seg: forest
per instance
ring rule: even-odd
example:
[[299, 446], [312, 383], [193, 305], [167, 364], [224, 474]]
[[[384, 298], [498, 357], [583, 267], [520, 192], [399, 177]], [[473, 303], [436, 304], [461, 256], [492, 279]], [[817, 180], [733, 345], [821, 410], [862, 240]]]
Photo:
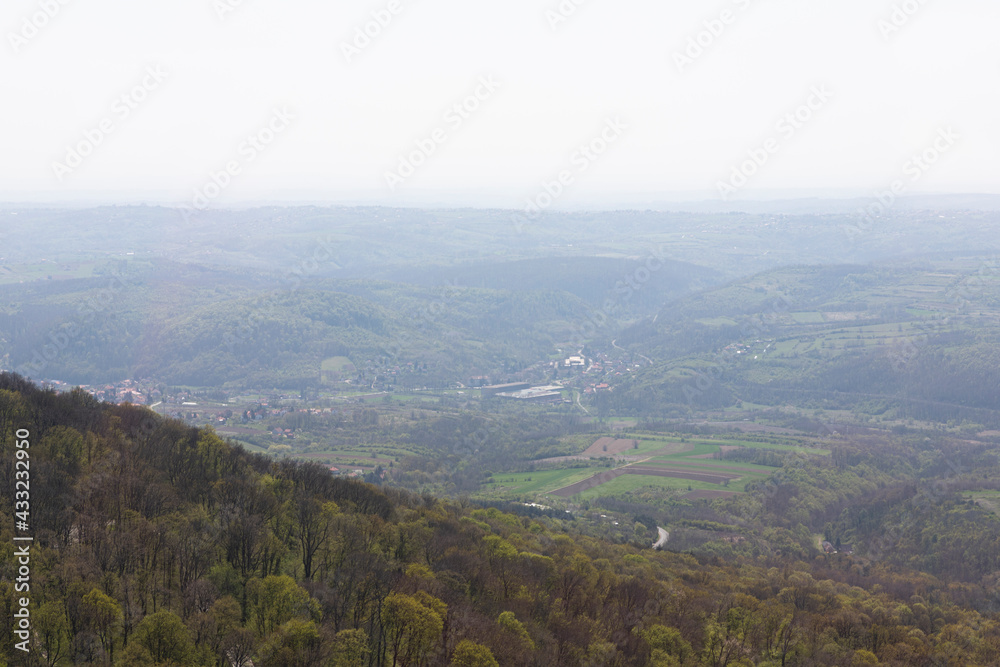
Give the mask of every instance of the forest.
[[[939, 441], [917, 452], [902, 442], [874, 457], [863, 441], [836, 453], [827, 464], [809, 460], [789, 465], [722, 511], [745, 527], [749, 540], [680, 553], [589, 537], [572, 517], [522, 516], [460, 498], [451, 500], [331, 477], [323, 466], [250, 454], [210, 432], [160, 417], [143, 408], [102, 404], [80, 391], [62, 394], [44, 391], [14, 374], [0, 375], [0, 425], [3, 429], [2, 474], [4, 516], [13, 516], [17, 432], [30, 434], [31, 622], [36, 651], [19, 657], [10, 625], [0, 630], [0, 651], [14, 665], [457, 665], [682, 665], [990, 665], [1000, 659], [993, 518], [957, 495], [996, 457]], [[828, 538], [842, 543], [874, 530], [883, 522], [881, 551], [862, 558], [808, 550], [808, 525], [827, 524]], [[9, 619], [14, 611], [14, 524], [3, 525], [2, 601]], [[962, 571], [938, 566], [958, 558], [967, 564]], [[893, 483], [907, 469], [911, 482]]]

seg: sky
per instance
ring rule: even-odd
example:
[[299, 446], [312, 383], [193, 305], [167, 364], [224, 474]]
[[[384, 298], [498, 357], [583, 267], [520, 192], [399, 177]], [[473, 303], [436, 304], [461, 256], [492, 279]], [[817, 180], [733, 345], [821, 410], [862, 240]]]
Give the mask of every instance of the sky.
[[472, 203], [487, 206], [561, 208], [587, 203], [659, 196], [739, 201], [783, 193], [871, 196], [899, 185], [900, 193], [1000, 193], [996, 160], [1000, 139], [1000, 42], [994, 35], [1000, 16], [997, 0], [722, 0], [715, 2], [612, 0], [380, 0], [356, 3], [303, 0], [90, 0], [7, 0], [0, 11], [0, 89], [6, 92], [0, 111], [6, 130], [0, 140], [0, 201], [148, 201], [207, 209], [269, 200]]

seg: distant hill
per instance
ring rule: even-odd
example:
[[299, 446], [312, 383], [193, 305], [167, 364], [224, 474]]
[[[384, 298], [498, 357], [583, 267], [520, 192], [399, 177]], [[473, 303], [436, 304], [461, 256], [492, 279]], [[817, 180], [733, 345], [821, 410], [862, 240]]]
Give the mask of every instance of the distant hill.
[[756, 404], [858, 409], [869, 414], [999, 424], [1000, 418], [1000, 267], [991, 257], [946, 260], [923, 268], [892, 266], [857, 266], [795, 267], [768, 272], [681, 300], [623, 332], [618, 343], [652, 358], [658, 363], [643, 370], [613, 401], [619, 409], [657, 410], [668, 404], [683, 407], [725, 407], [741, 400]]
[[638, 315], [655, 312], [666, 302], [719, 283], [722, 279], [718, 271], [685, 262], [671, 260], [651, 250], [645, 256], [626, 258], [594, 257], [554, 257], [442, 267], [397, 268], [385, 272], [384, 277], [389, 280], [426, 285], [452, 284], [458, 286], [520, 291], [543, 289], [559, 290], [572, 294], [598, 308], [608, 299], [620, 304], [625, 313]]
[[234, 276], [215, 269], [154, 261], [151, 265], [133, 265], [125, 276], [37, 282], [0, 287], [7, 300], [0, 321], [5, 366], [37, 376], [90, 385], [130, 377], [154, 377], [168, 383], [202, 386], [220, 385], [301, 387], [319, 384], [321, 363], [329, 357], [346, 357], [364, 373], [377, 373], [388, 368], [412, 364], [423, 369], [420, 382], [448, 383], [460, 378], [516, 370], [548, 357], [586, 321], [591, 308], [575, 295], [551, 289], [523, 291], [423, 287], [384, 282], [314, 281], [301, 288], [294, 284], [269, 289], [262, 278]]

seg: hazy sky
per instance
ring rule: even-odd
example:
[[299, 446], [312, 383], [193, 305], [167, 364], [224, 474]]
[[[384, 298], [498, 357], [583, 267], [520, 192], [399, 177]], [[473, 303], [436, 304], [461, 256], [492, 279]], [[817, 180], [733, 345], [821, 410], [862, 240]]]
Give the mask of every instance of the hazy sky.
[[[344, 2], [301, 0], [177, 0], [156, 3], [133, 0], [7, 0], [0, 11], [0, 85], [3, 89], [0, 191], [6, 199], [70, 199], [92, 193], [130, 192], [161, 201], [222, 206], [284, 193], [334, 200], [361, 196], [395, 202], [459, 192], [489, 194], [482, 201], [521, 207], [529, 198], [554, 207], [613, 193], [692, 193], [719, 199], [721, 181], [735, 187], [727, 196], [737, 199], [785, 189], [875, 192], [902, 180], [908, 192], [999, 192], [1000, 94], [1000, 4], [995, 0], [722, 0], [715, 2], [616, 0], [541, 1], [411, 0]], [[354, 41], [375, 14], [385, 25], [370, 24], [370, 42]], [[909, 161], [925, 153], [934, 164]], [[543, 181], [555, 195], [549, 205]]]

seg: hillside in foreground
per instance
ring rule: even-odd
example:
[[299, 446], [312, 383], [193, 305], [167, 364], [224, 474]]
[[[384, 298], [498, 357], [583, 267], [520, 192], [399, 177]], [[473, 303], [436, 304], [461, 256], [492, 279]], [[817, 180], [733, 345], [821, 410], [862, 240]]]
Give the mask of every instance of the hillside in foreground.
[[[538, 665], [990, 665], [1000, 659], [1000, 638], [986, 584], [951, 583], [880, 560], [856, 561], [844, 553], [802, 558], [795, 548], [695, 555], [660, 551], [583, 536], [572, 516], [522, 515], [331, 478], [324, 468], [251, 455], [206, 431], [163, 419], [139, 407], [99, 404], [81, 391], [60, 395], [41, 391], [15, 375], [0, 375], [0, 426], [3, 430], [2, 499], [6, 516], [14, 516], [17, 451], [29, 451], [30, 471], [31, 654], [19, 652], [9, 623], [0, 630], [0, 653], [12, 664], [85, 665]], [[13, 524], [2, 528], [4, 613], [13, 618], [15, 569]]]

